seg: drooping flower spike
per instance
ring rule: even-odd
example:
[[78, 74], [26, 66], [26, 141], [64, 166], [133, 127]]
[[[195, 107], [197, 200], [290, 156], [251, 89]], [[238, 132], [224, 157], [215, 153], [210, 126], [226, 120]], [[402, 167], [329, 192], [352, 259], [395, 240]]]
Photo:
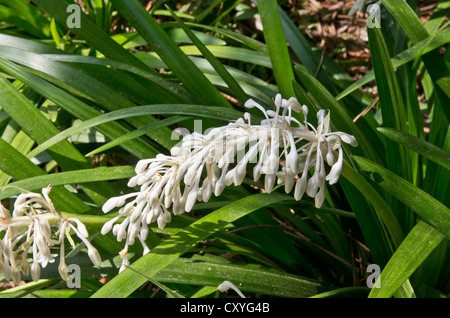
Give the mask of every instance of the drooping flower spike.
[[[118, 241], [125, 240], [125, 247], [120, 254], [123, 258], [122, 271], [128, 263], [127, 256], [128, 247], [139, 239], [144, 248], [144, 254], [150, 252], [145, 242], [149, 230], [148, 225], [156, 221], [161, 230], [171, 219], [171, 212], [176, 215], [191, 211], [195, 203], [200, 201], [207, 202], [213, 194], [218, 197], [226, 186], [241, 184], [247, 175], [249, 164], [254, 164], [252, 177], [257, 182], [264, 174], [264, 191], [270, 193], [276, 185], [284, 185], [286, 193], [290, 193], [294, 188], [294, 198], [299, 201], [305, 193], [314, 200], [317, 208], [322, 206], [325, 196], [325, 181], [332, 185], [338, 181], [342, 169], [343, 159], [342, 142], [357, 146], [356, 139], [345, 132], [331, 132], [330, 113], [321, 109], [317, 114], [318, 126], [314, 127], [307, 121], [308, 107], [300, 104], [295, 98], [284, 99], [278, 94], [274, 100], [275, 110], [267, 110], [250, 98], [245, 104], [245, 108], [258, 108], [265, 117], [259, 124], [252, 123], [250, 113], [225, 126], [215, 128], [202, 135], [197, 132], [184, 136], [180, 145], [172, 148], [169, 155], [159, 154], [154, 158], [140, 160], [135, 169], [136, 175], [127, 182], [130, 188], [140, 187], [139, 191], [109, 199], [102, 208], [105, 213], [119, 207], [119, 214], [103, 226], [102, 235], [112, 230]], [[293, 116], [293, 112], [302, 113], [305, 121], [301, 122]], [[332, 168], [326, 175], [325, 163]], [[314, 167], [314, 173], [310, 178], [307, 173]], [[121, 223], [115, 223], [124, 217]]]
[[[94, 265], [100, 266], [101, 258], [97, 250], [87, 239], [89, 235], [85, 225], [76, 218], [63, 218], [53, 205], [49, 195], [52, 188], [50, 186], [42, 189], [42, 194], [24, 191], [15, 200], [13, 213], [0, 204], [0, 233], [5, 232], [0, 241], [0, 272], [5, 276], [6, 280], [13, 280], [17, 285], [21, 279], [20, 268], [24, 276], [31, 274], [32, 280], [37, 281], [40, 277], [41, 268], [45, 268], [49, 263], [53, 263], [58, 254], [54, 253], [59, 245], [60, 263], [58, 269], [61, 276], [64, 280], [68, 280], [68, 268], [65, 262], [65, 250], [64, 243], [66, 236], [72, 244], [73, 241], [69, 233], [72, 229], [87, 248], [89, 256]], [[28, 254], [32, 254], [30, 260]]]

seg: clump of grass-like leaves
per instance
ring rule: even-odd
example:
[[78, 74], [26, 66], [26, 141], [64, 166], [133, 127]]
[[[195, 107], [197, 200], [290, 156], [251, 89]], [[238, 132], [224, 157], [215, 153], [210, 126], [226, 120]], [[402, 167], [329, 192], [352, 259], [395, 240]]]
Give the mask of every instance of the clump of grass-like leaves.
[[[0, 196], [4, 207], [10, 210], [21, 190], [38, 192], [52, 184], [51, 202], [62, 217], [79, 220], [89, 229], [89, 240], [101, 256], [102, 264], [94, 267], [82, 243], [65, 255], [66, 263], [78, 265], [81, 289], [62, 288], [57, 261], [41, 269], [39, 282], [22, 273], [23, 285], [0, 291], [0, 297], [34, 296], [46, 297], [227, 297], [216, 288], [226, 280], [236, 285], [245, 296], [300, 297], [438, 297], [450, 294], [447, 241], [450, 234], [449, 187], [449, 54], [447, 48], [450, 37], [445, 19], [448, 1], [439, 3], [427, 24], [422, 24], [411, 1], [383, 0], [377, 4], [379, 23], [367, 28], [372, 70], [355, 83], [337, 62], [319, 52], [276, 1], [194, 3], [176, 10], [172, 2], [126, 0], [82, 1], [82, 8], [67, 0], [0, 0], [2, 14], [0, 24]], [[359, 147], [342, 146], [342, 169], [338, 183], [324, 186], [323, 201], [319, 206], [307, 195], [298, 200], [281, 186], [265, 194], [263, 181], [252, 180], [250, 164], [240, 186], [229, 186], [206, 202], [196, 203], [190, 212], [175, 216], [161, 229], [151, 222], [145, 239], [146, 251], [137, 243], [126, 250], [129, 261], [119, 274], [123, 245], [112, 232], [99, 234], [104, 224], [119, 215], [117, 209], [105, 215], [100, 209], [110, 198], [129, 193], [128, 180], [135, 176], [135, 165], [141, 160], [168, 154], [181, 139], [176, 131], [194, 131], [196, 120], [201, 120], [203, 130], [221, 127], [242, 118], [263, 118], [259, 109], [243, 107], [250, 98], [269, 111], [277, 94], [294, 99], [311, 110], [308, 120], [314, 128], [318, 124], [315, 114], [322, 109], [329, 111], [333, 131], [343, 131], [355, 137]], [[262, 20], [263, 34], [237, 32], [233, 27], [236, 18], [230, 12]], [[368, 288], [368, 265], [377, 264], [381, 271], [376, 288]], [[375, 80], [377, 97], [366, 95], [360, 88]], [[292, 112], [293, 119], [304, 122], [304, 112]], [[0, 233], [0, 240], [7, 240], [7, 226]], [[423, 89], [424, 98], [419, 99], [416, 87]], [[1, 246], [0, 253], [9, 253]]]

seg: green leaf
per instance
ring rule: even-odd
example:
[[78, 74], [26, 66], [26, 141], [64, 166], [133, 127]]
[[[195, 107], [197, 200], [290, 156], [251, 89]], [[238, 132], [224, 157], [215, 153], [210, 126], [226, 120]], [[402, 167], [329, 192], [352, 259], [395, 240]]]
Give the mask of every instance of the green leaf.
[[264, 38], [268, 49], [276, 82], [282, 96], [287, 99], [295, 95], [294, 93], [292, 81], [294, 78], [294, 74], [282, 25], [280, 16], [279, 14], [277, 1], [271, 0], [257, 0], [257, 5], [263, 27]]
[[[42, 143], [58, 133], [58, 129], [39, 112], [39, 110], [6, 79], [0, 75], [0, 106], [21, 126], [23, 130], [37, 142]], [[89, 163], [73, 145], [65, 140], [58, 145], [47, 150], [51, 157], [59, 163], [62, 168], [66, 170], [85, 169], [91, 167]], [[84, 189], [94, 202], [101, 204], [105, 202], [114, 192], [113, 188], [107, 183], [102, 182], [83, 185]]]
[[[29, 152], [34, 145], [36, 143], [22, 130], [16, 132], [12, 138], [12, 135], [10, 141], [5, 134], [1, 138], [6, 141], [13, 148], [17, 151], [22, 154], [25, 154]], [[9, 183], [12, 178], [12, 177], [3, 172], [0, 172], [0, 185], [3, 185]]]
[[292, 50], [311, 75], [316, 75], [317, 79], [334, 94], [336, 89], [332, 82], [332, 78], [338, 80], [338, 83], [344, 85], [351, 80], [350, 76], [332, 59], [327, 57], [324, 52], [321, 52], [314, 47], [314, 44], [310, 44], [298, 27], [283, 10], [279, 7], [280, 16], [287, 42]]
[[1, 0], [0, 3], [1, 5], [0, 12], [3, 11], [7, 12], [7, 17], [3, 16], [2, 19], [13, 24], [28, 33], [39, 38], [49, 38], [51, 34], [50, 28], [50, 24], [48, 20], [35, 6], [31, 5], [28, 1], [24, 0], [10, 1], [5, 0]]
[[420, 216], [425, 221], [440, 231], [449, 238], [450, 236], [450, 209], [430, 195], [394, 173], [367, 159], [355, 156], [354, 159], [358, 164], [362, 170], [368, 172], [372, 180], [384, 188], [386, 192], [391, 194], [408, 206]]
[[[430, 35], [425, 27], [421, 22], [419, 18], [408, 4], [408, 3], [402, 0], [381, 0], [382, 4], [386, 7], [414, 44], [423, 40], [430, 36]], [[429, 73], [432, 80], [433, 80], [437, 95], [440, 100], [440, 107], [448, 122], [450, 119], [450, 108], [444, 105], [448, 105], [450, 99], [437, 83], [444, 78], [449, 77], [450, 72], [446, 65], [444, 60], [438, 50], [434, 50], [422, 56], [422, 59]]]
[[[244, 62], [250, 62], [255, 65], [259, 65], [268, 68], [272, 68], [272, 64], [270, 58], [263, 54], [255, 51], [244, 48], [225, 46], [205, 46], [211, 52], [214, 57], [221, 58]], [[187, 55], [191, 56], [198, 55], [198, 56], [203, 55], [206, 59], [206, 56], [196, 46], [186, 45], [181, 47], [180, 46], [181, 51]]]
[[23, 285], [16, 286], [5, 290], [0, 291], [0, 298], [20, 298], [35, 292], [39, 290], [55, 284], [55, 280], [45, 279], [39, 279], [41, 280], [29, 282]]
[[153, 278], [162, 282], [188, 284], [203, 286], [212, 286], [216, 287], [226, 280], [231, 282], [235, 285], [243, 292], [247, 292], [278, 297], [308, 297], [329, 289], [327, 286], [316, 281], [294, 275], [278, 272], [261, 267], [230, 264], [217, 264], [203, 260], [198, 257], [191, 260], [186, 260], [181, 257], [156, 274]]
[[[188, 101], [192, 99], [192, 96], [186, 91], [184, 87], [169, 81], [161, 77], [147, 71], [141, 67], [137, 67], [133, 65], [105, 58], [101, 58], [90, 56], [85, 56], [62, 54], [45, 54], [44, 57], [52, 60], [66, 62], [83, 64], [108, 66], [122, 70], [146, 79], [155, 84], [157, 84], [167, 90], [172, 92], [180, 98], [175, 100], [184, 100]], [[158, 100], [163, 100], [166, 102], [173, 99], [173, 97], [169, 98], [168, 96], [163, 94], [163, 91], [159, 90], [152, 86], [152, 92], [155, 92], [150, 96], [153, 98], [158, 95]], [[131, 77], [127, 79], [131, 82]]]
[[403, 145], [409, 149], [440, 165], [445, 168], [450, 170], [450, 153], [420, 138], [416, 137], [404, 132], [401, 132], [391, 128], [383, 128], [381, 127], [377, 129], [384, 135], [390, 139], [398, 143]]
[[[375, 75], [384, 127], [389, 127], [394, 128], [400, 131], [406, 131], [406, 126], [407, 118], [405, 112], [405, 107], [395, 73], [391, 62], [386, 44], [379, 28], [368, 28], [369, 43], [372, 61]], [[386, 143], [386, 153], [387, 165], [390, 169], [406, 179], [411, 181], [411, 177], [409, 154], [397, 144], [390, 141]]]
[[[70, 29], [71, 31], [78, 35], [89, 43], [101, 52], [107, 57], [111, 59], [131, 64], [139, 67], [143, 67], [149, 72], [157, 73], [148, 68], [131, 54], [131, 53], [116, 42], [100, 28], [93, 23], [83, 12], [80, 16], [80, 23], [82, 27]], [[71, 13], [67, 11], [68, 6], [72, 3], [64, 0], [33, 0], [34, 3], [40, 8], [45, 11], [57, 21], [63, 25], [67, 25], [67, 19]]]
[[[24, 83], [34, 90], [52, 101], [59, 106], [63, 108], [76, 117], [82, 120], [86, 120], [100, 115], [101, 113], [85, 103], [63, 90], [28, 72], [22, 68], [4, 59], [0, 58], [0, 69]], [[136, 140], [128, 143], [122, 144], [123, 148], [131, 152], [138, 158], [143, 158], [156, 155], [158, 152], [145, 142], [140, 140]], [[116, 122], [97, 127], [97, 130], [109, 138], [112, 139], [128, 134], [128, 130]]]
[[214, 68], [228, 86], [233, 93], [236, 98], [243, 104], [249, 99], [247, 95], [232, 76], [229, 73], [223, 64], [215, 57], [195, 34], [184, 24], [182, 20], [178, 18], [170, 8], [166, 6], [171, 13], [173, 18], [174, 18], [188, 36], [196, 47], [199, 49], [202, 54], [209, 62]]
[[[271, 204], [291, 198], [278, 194], [274, 193], [272, 194], [258, 194], [247, 197], [232, 203], [205, 216], [164, 241], [138, 260], [130, 265], [136, 270], [150, 277], [154, 275], [177, 259], [183, 254], [188, 251], [198, 243], [212, 235], [232, 222], [256, 210]], [[146, 278], [128, 269], [126, 269], [115, 277], [102, 288], [92, 296], [96, 298], [115, 297], [127, 297], [143, 284], [146, 280]]]
[[369, 292], [368, 288], [364, 287], [342, 287], [344, 288], [340, 288], [325, 292], [309, 297], [312, 298], [345, 298], [354, 297], [352, 298], [361, 297], [366, 297], [370, 293]]
[[[388, 232], [391, 237], [395, 247], [398, 247], [404, 238], [402, 230], [390, 207], [379, 193], [372, 186], [365, 178], [354, 169], [348, 163], [344, 162], [344, 166], [342, 172], [343, 177], [352, 183], [373, 207], [379, 219], [383, 222], [386, 227]], [[357, 218], [361, 224], [360, 226], [364, 229], [364, 234], [370, 238], [370, 244], [377, 244], [377, 249], [382, 248], [382, 252], [379, 254], [390, 255], [393, 250], [390, 244], [386, 243], [385, 235], [380, 226], [374, 217], [366, 211], [366, 214], [360, 213], [357, 214]], [[374, 222], [370, 222], [372, 219]]]
[[[128, 32], [126, 33], [122, 33], [116, 34], [112, 36], [113, 39], [124, 47], [128, 49], [133, 48], [147, 44], [147, 42], [136, 32]], [[182, 29], [178, 28], [171, 28], [167, 32], [174, 42], [178, 44], [187, 43], [192, 44], [192, 41]], [[226, 45], [226, 42], [216, 37], [197, 31], [192, 31], [202, 42], [205, 45]], [[160, 26], [164, 28], [164, 24]]]
[[400, 288], [431, 253], [445, 238], [443, 234], [425, 222], [419, 221], [415, 227], [410, 232], [394, 254], [386, 266], [382, 271], [378, 279], [380, 283], [380, 288], [373, 288], [369, 294], [369, 298], [388, 298], [393, 296], [396, 291]]
[[[395, 56], [391, 60], [393, 68], [397, 68], [435, 49], [444, 45], [450, 41], [450, 28], [446, 28], [439, 31], [435, 34], [421, 41]], [[339, 100], [350, 94], [355, 91], [359, 88], [370, 82], [375, 79], [374, 71], [372, 70], [366, 74], [362, 77], [353, 83], [336, 96], [336, 99]]]
[[[268, 56], [267, 46], [263, 43], [257, 40], [243, 34], [238, 33], [225, 29], [208, 25], [199, 24], [187, 22], [185, 24], [190, 27], [200, 28], [215, 32], [226, 37], [244, 45], [253, 50], [261, 53], [264, 55]], [[172, 22], [166, 22], [160, 25], [163, 27], [168, 27], [176, 24]]]
[[216, 106], [231, 107], [227, 101], [220, 93], [206, 78], [173, 41], [154, 19], [150, 16], [141, 3], [135, 0], [112, 0], [112, 2], [117, 9], [136, 29], [147, 42], [157, 53], [161, 58], [179, 78], [190, 92], [195, 95], [199, 103]]
[[[91, 103], [100, 104], [103, 109], [110, 110], [114, 110], [137, 105], [120, 93], [124, 86], [136, 93], [136, 87], [146, 89], [140, 81], [134, 80], [126, 77], [125, 81], [122, 77], [112, 85], [107, 85], [106, 82], [122, 73], [113, 71], [106, 68], [90, 70], [84, 72], [73, 67], [53, 60], [42, 54], [37, 54], [30, 51], [24, 51], [16, 47], [0, 46], [1, 55], [6, 59], [10, 60], [31, 68], [31, 71], [48, 81], [53, 83], [68, 91], [73, 95], [86, 99]], [[170, 140], [171, 130], [162, 129], [154, 132], [152, 138], [165, 147], [169, 149], [173, 145]], [[150, 116], [143, 118], [137, 118], [130, 124], [134, 126], [142, 126], [158, 120]], [[157, 90], [157, 94], [162, 93]], [[86, 108], [82, 109], [86, 112]]]
[[143, 276], [150, 282], [154, 284], [158, 287], [164, 291], [169, 295], [175, 298], [184, 298], [184, 296], [180, 294], [176, 291], [169, 288], [165, 285], [161, 283], [156, 279], [151, 278], [133, 269], [134, 268], [130, 266], [126, 266], [130, 269]]
[[[37, 176], [44, 176], [47, 174], [43, 170], [34, 164], [21, 153], [15, 149], [1, 138], [0, 139], [0, 151], [2, 155], [0, 157], [0, 170], [4, 171], [5, 173], [18, 180], [26, 179]], [[53, 191], [54, 197], [54, 202], [56, 207], [62, 210], [73, 212], [85, 212], [91, 209], [83, 201], [63, 187], [55, 187]]]
[[154, 130], [159, 128], [164, 127], [189, 119], [189, 117], [177, 116], [173, 116], [145, 126], [124, 134], [108, 143], [86, 154], [86, 158], [87, 157], [94, 155], [114, 147], [122, 144], [128, 141], [148, 133]]
[[84, 129], [89, 128], [115, 120], [132, 117], [159, 114], [164, 114], [183, 115], [217, 119], [227, 121], [237, 120], [242, 115], [240, 112], [228, 109], [213, 107], [206, 107], [199, 105], [164, 105], [166, 104], [156, 105], [149, 105], [126, 108], [101, 115], [91, 119], [87, 120], [80, 124], [67, 129], [42, 143], [28, 154], [30, 158], [38, 154], [59, 142]]
[[[369, 45], [373, 67], [375, 74], [377, 88], [383, 124], [384, 127], [389, 127], [406, 132], [408, 129], [406, 124], [408, 120], [405, 110], [405, 106], [399, 84], [390, 59], [389, 51], [380, 28], [368, 28]], [[409, 181], [413, 180], [411, 161], [409, 151], [403, 146], [388, 139], [386, 142], [386, 166], [393, 172]], [[391, 203], [393, 210], [397, 215], [402, 228], [407, 231], [413, 226], [413, 215], [410, 211], [397, 201]]]
[[135, 175], [134, 167], [128, 166], [122, 166], [120, 167], [101, 167], [93, 169], [88, 169], [48, 174], [32, 177], [10, 183], [7, 185], [0, 187], [0, 200], [19, 194], [21, 189], [40, 192], [40, 189], [44, 188], [49, 185], [56, 186], [70, 184], [76, 184], [90, 182], [115, 180], [129, 178]]

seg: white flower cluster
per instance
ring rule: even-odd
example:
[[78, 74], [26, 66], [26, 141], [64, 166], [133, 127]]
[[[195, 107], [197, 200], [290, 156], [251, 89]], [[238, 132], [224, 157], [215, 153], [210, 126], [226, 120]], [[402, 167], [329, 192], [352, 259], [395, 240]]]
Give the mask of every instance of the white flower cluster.
[[[37, 281], [40, 277], [41, 267], [45, 268], [48, 263], [53, 263], [57, 254], [53, 251], [59, 244], [60, 256], [59, 273], [64, 280], [68, 279], [68, 268], [65, 262], [65, 253], [64, 242], [66, 237], [74, 248], [75, 244], [69, 233], [72, 229], [88, 249], [88, 254], [94, 265], [100, 266], [101, 258], [97, 250], [88, 240], [88, 232], [85, 225], [76, 218], [63, 218], [55, 209], [49, 196], [51, 186], [42, 189], [42, 194], [23, 191], [15, 200], [13, 213], [0, 204], [0, 232], [1, 236], [0, 243], [0, 272], [5, 276], [6, 280], [13, 280], [17, 285], [21, 279], [19, 267], [25, 277], [31, 273], [32, 280]], [[32, 255], [30, 260], [28, 254]]]
[[[299, 201], [304, 193], [315, 199], [315, 207], [321, 207], [325, 197], [325, 180], [330, 184], [337, 183], [342, 167], [343, 159], [342, 142], [357, 146], [356, 139], [349, 134], [331, 131], [330, 114], [323, 110], [317, 112], [318, 126], [314, 127], [307, 120], [308, 109], [306, 105], [301, 106], [295, 98], [284, 99], [278, 94], [275, 99], [275, 110], [267, 110], [251, 99], [244, 104], [248, 108], [258, 108], [266, 118], [258, 124], [251, 124], [251, 113], [245, 113], [243, 118], [222, 127], [215, 128], [204, 134], [195, 132], [184, 137], [180, 145], [172, 148], [170, 155], [159, 154], [155, 158], [140, 160], [135, 169], [137, 175], [129, 180], [128, 186], [132, 188], [139, 186], [140, 191], [109, 199], [102, 208], [105, 213], [120, 207], [118, 216], [105, 223], [102, 229], [102, 234], [108, 233], [111, 229], [119, 241], [125, 240], [125, 248], [120, 252], [123, 259], [122, 271], [128, 263], [126, 255], [129, 247], [138, 237], [144, 248], [144, 254], [150, 250], [145, 243], [150, 223], [156, 222], [161, 230], [171, 219], [170, 210], [176, 215], [191, 211], [197, 201], [207, 202], [213, 194], [218, 197], [226, 186], [241, 184], [246, 176], [249, 164], [253, 164], [253, 179], [257, 182], [264, 173], [264, 190], [270, 194], [276, 184], [284, 184], [286, 194], [294, 190], [294, 198]], [[304, 117], [303, 123], [292, 116], [292, 112], [303, 113]], [[331, 167], [330, 172], [326, 174], [324, 161]], [[314, 168], [313, 176], [308, 177], [309, 168]], [[121, 223], [114, 224], [122, 217], [125, 217]]]

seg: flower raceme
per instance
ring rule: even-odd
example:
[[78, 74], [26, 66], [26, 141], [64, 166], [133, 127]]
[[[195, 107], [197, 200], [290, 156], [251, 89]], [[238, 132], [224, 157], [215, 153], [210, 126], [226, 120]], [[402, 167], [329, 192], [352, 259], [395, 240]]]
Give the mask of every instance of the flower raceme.
[[[0, 273], [4, 275], [7, 281], [12, 279], [17, 285], [21, 278], [19, 267], [25, 276], [30, 275], [35, 282], [40, 278], [41, 269], [54, 262], [58, 254], [54, 252], [59, 244], [60, 263], [58, 269], [61, 276], [65, 281], [69, 278], [68, 268], [65, 262], [65, 237], [74, 247], [74, 242], [70, 235], [71, 229], [88, 248], [88, 254], [93, 264], [100, 267], [101, 259], [97, 250], [88, 240], [88, 232], [85, 225], [76, 218], [63, 218], [55, 209], [49, 195], [52, 188], [50, 186], [42, 189], [42, 194], [24, 191], [18, 196], [14, 204], [14, 209], [12, 213], [0, 204], [0, 233], [5, 232], [0, 242]], [[31, 260], [27, 257], [31, 253]]]
[[[195, 203], [199, 201], [207, 202], [213, 194], [218, 197], [227, 186], [241, 184], [247, 175], [248, 167], [252, 164], [254, 182], [259, 181], [264, 174], [264, 191], [270, 193], [275, 187], [284, 185], [285, 192], [290, 193], [293, 189], [295, 199], [300, 200], [305, 193], [314, 200], [317, 208], [321, 207], [324, 201], [326, 180], [331, 185], [338, 181], [343, 166], [343, 157], [342, 142], [357, 147], [357, 140], [346, 132], [331, 132], [330, 113], [320, 109], [317, 114], [318, 126], [315, 127], [307, 121], [308, 109], [294, 98], [284, 99], [278, 94], [275, 99], [275, 110], [267, 110], [251, 99], [245, 103], [245, 108], [258, 108], [265, 118], [258, 124], [252, 124], [250, 113], [246, 112], [243, 117], [222, 127], [214, 128], [204, 134], [196, 132], [185, 136], [180, 144], [172, 148], [169, 155], [159, 154], [154, 158], [140, 160], [135, 167], [136, 175], [127, 182], [130, 188], [139, 187], [139, 191], [109, 199], [102, 208], [106, 213], [120, 206], [118, 215], [103, 225], [102, 235], [112, 230], [118, 241], [125, 240], [125, 247], [121, 253], [123, 260], [122, 270], [128, 265], [127, 254], [128, 248], [137, 238], [144, 247], [144, 254], [150, 251], [145, 242], [149, 230], [148, 224], [155, 222], [161, 230], [171, 219], [171, 212], [176, 215], [191, 211]], [[303, 113], [305, 121], [301, 122], [293, 116], [293, 112]], [[325, 163], [332, 168], [327, 175]], [[125, 216], [121, 223], [115, 223]], [[312, 176], [307, 175], [313, 169]]]

